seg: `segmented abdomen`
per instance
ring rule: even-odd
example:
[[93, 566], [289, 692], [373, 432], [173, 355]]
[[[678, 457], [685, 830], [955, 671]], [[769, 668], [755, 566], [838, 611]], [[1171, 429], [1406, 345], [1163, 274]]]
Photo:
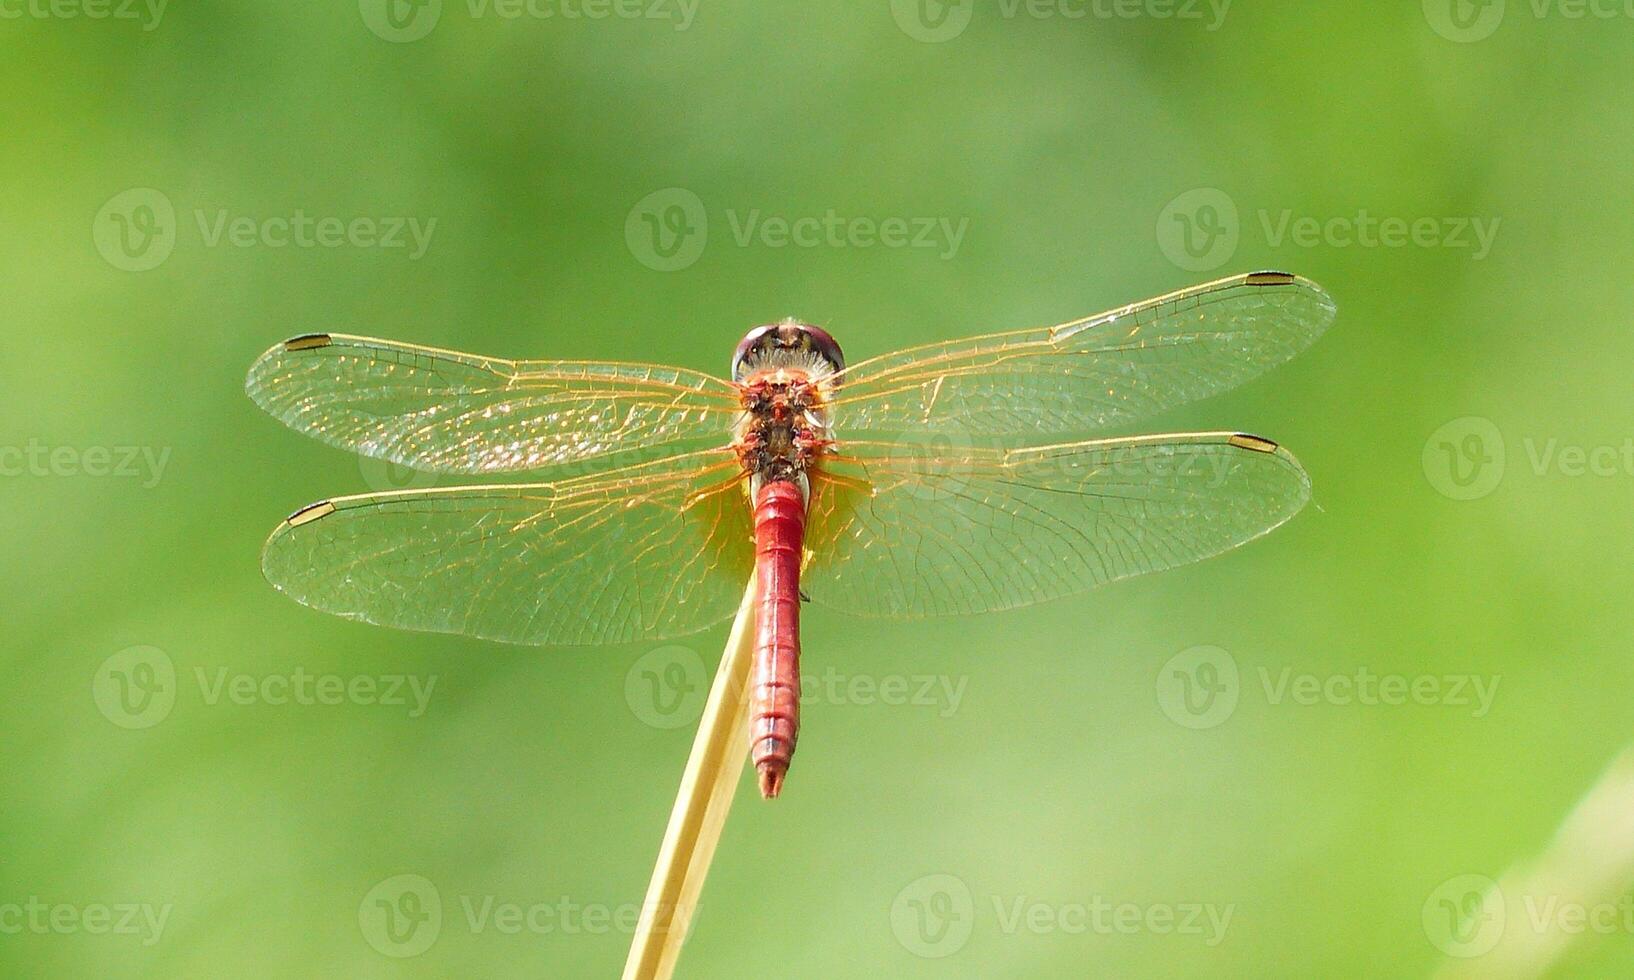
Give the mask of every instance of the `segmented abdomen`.
[[805, 501], [797, 485], [779, 481], [763, 484], [756, 497], [754, 511], [758, 589], [756, 640], [750, 695], [751, 747], [763, 796], [774, 799], [779, 793], [795, 748], [799, 723], [799, 580], [805, 528]]

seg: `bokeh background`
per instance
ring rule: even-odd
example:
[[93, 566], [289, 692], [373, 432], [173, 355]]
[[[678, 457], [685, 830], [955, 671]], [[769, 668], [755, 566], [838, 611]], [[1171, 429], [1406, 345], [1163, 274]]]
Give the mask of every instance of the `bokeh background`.
[[[355, 625], [298, 607], [262, 582], [257, 553], [269, 528], [296, 506], [337, 493], [426, 484], [426, 477], [358, 461], [283, 429], [242, 396], [244, 369], [276, 340], [328, 329], [519, 357], [638, 358], [719, 371], [746, 327], [791, 313], [830, 326], [853, 357], [973, 332], [1054, 322], [1240, 270], [1283, 267], [1320, 280], [1340, 302], [1337, 325], [1305, 355], [1250, 385], [1141, 427], [1261, 431], [1294, 449], [1315, 479], [1315, 504], [1276, 534], [1219, 559], [1033, 609], [967, 620], [891, 625], [807, 610], [807, 675], [821, 679], [785, 798], [763, 805], [745, 780], [680, 971], [683, 977], [1416, 976], [1453, 964], [1481, 975], [1626, 976], [1634, 957], [1620, 807], [1586, 821], [1592, 844], [1578, 854], [1559, 829], [1634, 737], [1630, 636], [1634, 203], [1630, 10], [1525, 2], [1269, 3], [870, 3], [384, 1], [329, 3], [0, 1], [0, 476], [6, 709], [0, 712], [0, 973], [22, 977], [596, 977], [619, 971], [724, 628], [680, 644], [539, 651]], [[830, 214], [946, 227], [921, 248], [846, 237], [795, 246], [742, 228]], [[1553, 856], [1567, 868], [1526, 894], [1490, 884]], [[321, 245], [284, 244], [299, 215], [348, 223]], [[1388, 674], [1418, 694], [1385, 704], [1354, 681]], [[394, 248], [355, 218], [405, 227]], [[1554, 948], [1524, 965], [1515, 944]]]

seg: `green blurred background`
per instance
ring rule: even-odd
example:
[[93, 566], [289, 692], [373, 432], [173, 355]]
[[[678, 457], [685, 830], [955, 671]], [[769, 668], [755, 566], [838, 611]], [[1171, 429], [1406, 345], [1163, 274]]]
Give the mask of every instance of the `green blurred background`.
[[[723, 629], [674, 645], [538, 651], [354, 625], [300, 608], [262, 582], [257, 551], [278, 518], [313, 499], [428, 480], [357, 460], [282, 429], [242, 395], [244, 369], [283, 336], [331, 329], [517, 357], [640, 358], [719, 372], [746, 327], [791, 313], [831, 327], [854, 359], [913, 343], [1065, 319], [1239, 270], [1285, 267], [1321, 281], [1340, 302], [1338, 323], [1316, 347], [1258, 382], [1141, 427], [1261, 431], [1294, 449], [1315, 479], [1315, 505], [1273, 536], [1208, 562], [1022, 612], [898, 625], [807, 610], [807, 674], [843, 682], [809, 704], [786, 797], [763, 805], [744, 781], [681, 977], [1417, 976], [1479, 948], [1468, 923], [1436, 921], [1467, 875], [1495, 878], [1537, 854], [1630, 738], [1630, 359], [1634, 20], [1524, 2], [1233, 5], [924, 3], [542, 6], [513, 19], [478, 1], [309, 5], [197, 0], [163, 9], [0, 0], [0, 289], [6, 708], [0, 715], [0, 973], [22, 977], [599, 977], [619, 971]], [[800, 248], [734, 233], [752, 215], [793, 218], [940, 218], [965, 231], [925, 249], [846, 240]], [[333, 247], [278, 247], [281, 233], [215, 236], [218, 222], [297, 215], [415, 220], [432, 234], [421, 254], [351, 233]], [[423, 712], [353, 687], [340, 704], [278, 703], [295, 675], [434, 683]], [[1625, 926], [1567, 944], [1552, 976], [1627, 975], [1634, 937]], [[1336, 683], [1361, 671], [1435, 681], [1429, 703], [1360, 703]], [[1415, 242], [1353, 241], [1361, 213], [1429, 224]], [[1182, 667], [1221, 698], [1199, 714], [1173, 695]], [[681, 241], [643, 239], [648, 215], [685, 215]], [[1327, 684], [1312, 705], [1277, 696], [1281, 677]], [[1483, 248], [1465, 220], [1497, 233]]]

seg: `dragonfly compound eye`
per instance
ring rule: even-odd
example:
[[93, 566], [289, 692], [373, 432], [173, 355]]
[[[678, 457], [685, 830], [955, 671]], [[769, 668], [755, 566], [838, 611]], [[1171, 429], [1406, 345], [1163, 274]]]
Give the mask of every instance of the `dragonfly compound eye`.
[[824, 329], [811, 325], [800, 325], [808, 338], [811, 347], [833, 366], [836, 372], [843, 371], [845, 364], [844, 354], [838, 342]]
[[731, 370], [734, 380], [743, 381], [746, 375], [756, 370], [789, 367], [813, 371], [822, 367], [825, 373], [841, 371], [845, 365], [843, 352], [832, 336], [822, 328], [789, 319], [778, 323], [756, 327], [747, 334], [739, 344], [732, 361]]

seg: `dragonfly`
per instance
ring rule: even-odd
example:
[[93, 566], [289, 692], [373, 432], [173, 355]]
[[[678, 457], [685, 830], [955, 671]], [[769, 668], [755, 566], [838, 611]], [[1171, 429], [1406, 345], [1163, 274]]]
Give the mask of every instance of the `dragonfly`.
[[1310, 498], [1310, 479], [1293, 455], [1270, 439], [1233, 431], [1112, 437], [1106, 431], [1242, 384], [1309, 347], [1335, 318], [1335, 303], [1315, 282], [1284, 272], [1237, 275], [1058, 325], [931, 343], [849, 364], [829, 331], [793, 318], [753, 328], [735, 348], [728, 377], [645, 363], [501, 359], [344, 334], [303, 334], [271, 348], [248, 371], [247, 394], [282, 423], [333, 446], [421, 471], [486, 478], [478, 484], [336, 497], [301, 508], [277, 526], [263, 550], [263, 573], [278, 590], [317, 610], [378, 625], [534, 645], [618, 644], [687, 636], [732, 616], [752, 580], [755, 626], [750, 692], [751, 755], [763, 797], [781, 793], [799, 733], [800, 606], [807, 601], [866, 617], [921, 617], [1009, 610], [1220, 554], [1288, 522]]

